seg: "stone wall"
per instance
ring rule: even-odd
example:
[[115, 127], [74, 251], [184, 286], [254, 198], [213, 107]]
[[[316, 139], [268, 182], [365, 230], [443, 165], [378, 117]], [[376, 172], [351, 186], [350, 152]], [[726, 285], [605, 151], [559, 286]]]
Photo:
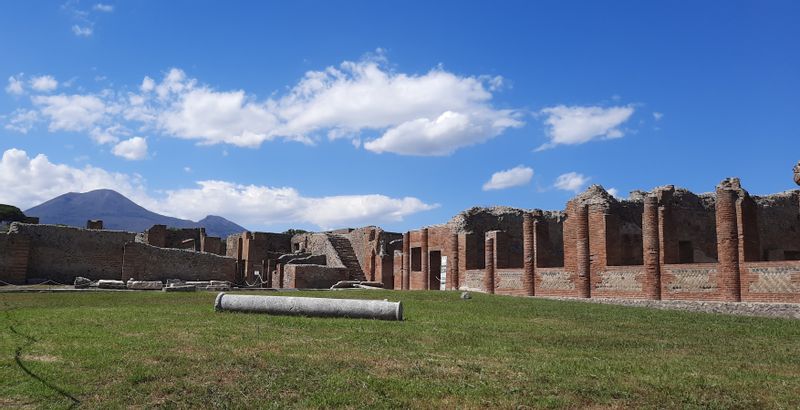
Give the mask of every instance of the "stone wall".
[[136, 280], [157, 280], [164, 281], [168, 279], [195, 280], [221, 280], [234, 282], [237, 263], [235, 259], [208, 253], [195, 252], [190, 250], [172, 249], [155, 247], [145, 244], [131, 242], [124, 246], [124, 261], [121, 274], [115, 277], [125, 280], [132, 278]]
[[314, 255], [325, 255], [328, 266], [337, 267], [344, 267], [344, 265], [341, 261], [338, 254], [331, 244], [326, 234], [324, 233], [305, 233], [294, 235], [291, 239], [291, 243], [292, 249], [305, 249], [305, 251]]
[[26, 236], [14, 234], [0, 234], [0, 281], [17, 285], [21, 285], [26, 283], [30, 246], [30, 241]]
[[800, 260], [800, 191], [796, 190], [767, 196], [753, 196], [756, 205], [759, 249], [759, 260], [767, 261], [774, 260]]
[[299, 265], [289, 264], [284, 267], [283, 276], [284, 274], [284, 288], [312, 289], [327, 289], [337, 282], [347, 279], [347, 269], [340, 267], [333, 267], [322, 265], [311, 265], [313, 264]]
[[78, 228], [49, 225], [35, 225], [14, 223], [8, 233], [26, 236], [30, 242], [30, 251], [27, 275], [28, 280], [49, 279], [64, 283], [72, 283], [76, 276], [82, 276], [94, 280], [122, 277], [124, 244], [134, 241], [136, 234], [129, 232], [102, 230], [87, 230]]

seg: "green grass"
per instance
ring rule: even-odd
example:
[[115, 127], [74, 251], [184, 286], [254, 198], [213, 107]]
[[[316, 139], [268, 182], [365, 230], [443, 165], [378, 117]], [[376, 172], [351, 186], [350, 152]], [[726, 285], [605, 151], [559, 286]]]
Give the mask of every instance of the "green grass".
[[325, 297], [349, 297], [403, 300], [406, 322], [266, 316], [268, 315], [213, 312], [214, 293], [138, 293], [0, 294], [0, 407], [70, 407], [73, 398], [85, 407], [351, 407], [429, 408], [434, 407], [576, 407], [722, 408], [800, 408], [800, 321], [740, 317], [474, 294], [473, 300], [461, 300], [456, 292], [410, 292], [348, 291], [291, 293]]

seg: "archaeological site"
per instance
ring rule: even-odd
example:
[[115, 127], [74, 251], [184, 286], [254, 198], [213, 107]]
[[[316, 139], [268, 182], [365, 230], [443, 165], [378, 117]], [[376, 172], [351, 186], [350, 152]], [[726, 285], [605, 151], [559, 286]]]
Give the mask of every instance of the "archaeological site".
[[[800, 189], [764, 196], [749, 195], [737, 178], [723, 180], [712, 193], [697, 194], [670, 185], [631, 193], [628, 199], [618, 199], [596, 184], [570, 200], [562, 211], [527, 210], [506, 207], [472, 208], [461, 212], [446, 223], [400, 233], [388, 232], [375, 226], [315, 233], [286, 234], [248, 231], [222, 238], [207, 236], [204, 229], [174, 229], [158, 224], [140, 233], [104, 230], [102, 220], [87, 221], [86, 229], [15, 222], [0, 238], [0, 280], [6, 284], [71, 283], [78, 277], [94, 281], [223, 281], [240, 288], [325, 289], [341, 282], [400, 290], [463, 290], [522, 296], [551, 296], [583, 298], [773, 302], [800, 303]], [[800, 185], [800, 164], [794, 168], [794, 180]]]

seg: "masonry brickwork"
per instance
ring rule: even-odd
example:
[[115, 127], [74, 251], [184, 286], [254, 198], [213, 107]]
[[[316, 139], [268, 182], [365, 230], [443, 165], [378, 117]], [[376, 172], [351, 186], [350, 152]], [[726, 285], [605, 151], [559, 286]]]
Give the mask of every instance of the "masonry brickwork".
[[459, 214], [446, 224], [405, 232], [402, 249], [395, 252], [395, 266], [401, 269], [402, 280], [395, 281], [396, 288], [416, 290], [437, 288], [434, 277], [448, 277], [447, 289], [453, 288], [503, 294], [590, 298], [619, 298], [653, 300], [692, 300], [800, 303], [800, 191], [795, 190], [767, 196], [750, 196], [735, 177], [721, 182], [711, 194], [697, 194], [672, 186], [658, 187], [649, 192], [633, 191], [628, 199], [616, 199], [600, 186], [594, 185], [568, 202], [563, 212], [506, 208], [472, 208]]

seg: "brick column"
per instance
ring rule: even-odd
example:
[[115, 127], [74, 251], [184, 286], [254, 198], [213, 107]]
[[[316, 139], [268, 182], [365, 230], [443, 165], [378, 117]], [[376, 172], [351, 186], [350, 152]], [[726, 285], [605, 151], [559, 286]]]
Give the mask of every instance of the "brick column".
[[581, 292], [581, 296], [587, 298], [591, 297], [590, 286], [590, 257], [589, 238], [588, 215], [588, 207], [585, 205], [580, 205], [576, 207], [576, 221], [575, 228], [576, 246], [577, 272], [579, 281], [578, 285]]
[[448, 262], [448, 267], [447, 280], [450, 284], [445, 288], [453, 290], [459, 290], [459, 264], [458, 235], [454, 233], [450, 235], [450, 259]]
[[735, 191], [718, 187], [716, 191], [716, 225], [718, 261], [718, 281], [723, 300], [731, 301], [741, 301], [739, 281], [739, 251], [736, 206], [737, 195]]
[[429, 257], [428, 234], [428, 229], [424, 227], [421, 231], [421, 268], [424, 280], [423, 290], [430, 290], [430, 280]]
[[410, 257], [411, 259], [410, 250], [410, 232], [405, 232], [403, 235], [402, 265], [401, 278], [402, 290], [409, 290], [410, 286]]
[[527, 296], [533, 296], [534, 294], [535, 273], [534, 252], [535, 254], [534, 245], [535, 241], [534, 236], [534, 219], [530, 213], [526, 212], [523, 215], [523, 261], [524, 271], [522, 281], [524, 291]]
[[487, 237], [485, 240], [485, 267], [483, 279], [483, 287], [486, 292], [491, 294], [495, 294], [495, 283], [494, 250], [494, 239]]
[[645, 267], [646, 278], [645, 281], [645, 291], [649, 299], [660, 300], [661, 296], [660, 283], [660, 256], [658, 220], [658, 207], [657, 198], [653, 196], [647, 196], [644, 201], [644, 207], [642, 219], [643, 253], [643, 260]]

